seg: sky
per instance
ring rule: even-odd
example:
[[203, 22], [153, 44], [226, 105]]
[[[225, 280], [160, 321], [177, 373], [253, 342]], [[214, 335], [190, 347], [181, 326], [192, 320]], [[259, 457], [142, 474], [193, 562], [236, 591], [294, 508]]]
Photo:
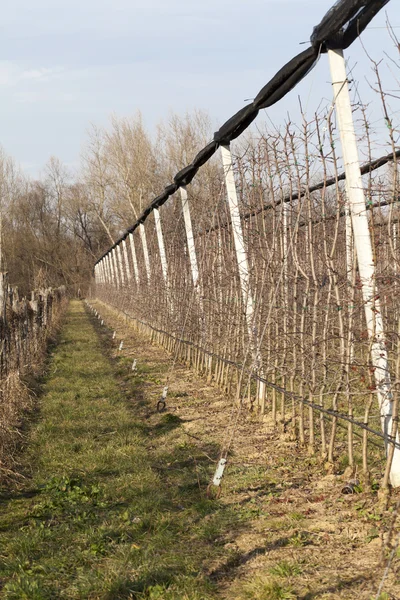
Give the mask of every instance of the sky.
[[[157, 123], [171, 112], [182, 113], [196, 109], [206, 110], [217, 127], [254, 97], [262, 86], [292, 57], [307, 47], [312, 30], [332, 4], [331, 0], [129, 0], [15, 0], [3, 4], [0, 25], [0, 144], [31, 176], [37, 176], [51, 155], [57, 156], [71, 169], [79, 168], [79, 156], [91, 123], [105, 125], [113, 113], [120, 116], [133, 115], [140, 109], [147, 128], [154, 132]], [[385, 52], [398, 61], [399, 57], [384, 25], [388, 17], [400, 39], [400, 2], [392, 0], [370, 24], [369, 30], [345, 54], [364, 101], [372, 101], [375, 96], [365, 79], [374, 80], [365, 49], [376, 60], [384, 59], [385, 87], [395, 90], [399, 87], [397, 67], [388, 60]], [[289, 113], [297, 118], [299, 94], [308, 114], [313, 114], [321, 101], [328, 102], [331, 96], [328, 59], [325, 55], [303, 82], [276, 106], [266, 111], [263, 117], [278, 126], [283, 123]], [[377, 127], [383, 126], [379, 104], [369, 110]], [[400, 111], [400, 100], [392, 98], [393, 112]]]

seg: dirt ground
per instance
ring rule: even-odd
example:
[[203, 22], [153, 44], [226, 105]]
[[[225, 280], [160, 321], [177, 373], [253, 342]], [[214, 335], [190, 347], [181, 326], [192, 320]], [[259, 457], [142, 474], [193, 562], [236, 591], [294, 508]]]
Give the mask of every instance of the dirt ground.
[[[164, 385], [168, 384], [167, 412], [181, 419], [182, 426], [174, 430], [174, 443], [201, 445], [209, 460], [209, 474], [214, 472], [220, 448], [231, 438], [230, 452], [219, 502], [238, 511], [244, 526], [229, 529], [222, 541], [226, 549], [226, 557], [217, 564], [204, 564], [202, 568], [218, 585], [221, 599], [252, 598], [256, 600], [280, 598], [317, 599], [400, 599], [400, 555], [395, 546], [398, 533], [397, 504], [400, 494], [393, 494], [385, 507], [379, 500], [376, 492], [367, 491], [348, 495], [342, 494], [343, 476], [326, 473], [319, 457], [311, 456], [287, 435], [279, 433], [268, 418], [260, 419], [244, 409], [238, 414], [232, 400], [182, 364], [172, 365], [172, 357], [162, 348], [153, 345], [134, 331], [123, 316], [100, 302], [91, 302], [100, 313], [108, 329], [115, 332], [113, 355], [125, 357], [127, 363], [136, 359], [141, 372], [152, 371], [144, 380], [141, 392], [155, 409]], [[390, 556], [392, 560], [379, 596], [377, 594]], [[147, 411], [145, 418], [155, 422], [159, 417], [158, 412]], [[194, 481], [204, 467], [193, 465]], [[122, 339], [123, 350], [117, 350]]]

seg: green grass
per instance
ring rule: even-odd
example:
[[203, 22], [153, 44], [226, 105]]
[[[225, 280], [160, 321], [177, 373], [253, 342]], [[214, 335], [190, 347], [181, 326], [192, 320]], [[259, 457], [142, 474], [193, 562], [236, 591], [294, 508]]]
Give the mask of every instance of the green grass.
[[300, 575], [302, 571], [301, 567], [296, 563], [290, 562], [286, 560], [282, 560], [272, 567], [270, 569], [270, 573], [276, 576], [285, 578]]
[[249, 582], [244, 586], [243, 595], [240, 595], [237, 600], [295, 600], [296, 595], [290, 586], [284, 585], [273, 579], [255, 577], [253, 581]]
[[[163, 414], [155, 425], [144, 422], [132, 396], [129, 403], [115, 372], [126, 365], [113, 363], [103, 352], [100, 340], [81, 303], [72, 301], [60, 342], [51, 357], [49, 373], [40, 402], [40, 413], [30, 432], [28, 447], [23, 458], [28, 475], [23, 488], [5, 491], [0, 498], [0, 584], [2, 598], [12, 600], [97, 599], [112, 600], [129, 598], [205, 600], [218, 597], [213, 578], [207, 576], [206, 566], [226, 555], [221, 541], [223, 534], [239, 521], [232, 510], [205, 498], [199, 487], [206, 484], [210, 474], [200, 449], [187, 444], [162, 446], [164, 437], [175, 428], [180, 427], [179, 419]], [[143, 371], [129, 390], [129, 396], [145, 375]]]

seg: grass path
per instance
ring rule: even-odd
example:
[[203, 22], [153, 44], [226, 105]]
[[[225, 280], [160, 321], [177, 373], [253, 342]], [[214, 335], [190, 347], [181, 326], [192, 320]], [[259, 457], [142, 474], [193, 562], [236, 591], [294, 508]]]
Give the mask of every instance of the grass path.
[[[179, 423], [179, 419], [166, 415], [155, 425], [148, 425], [135, 414], [134, 402], [128, 403], [115, 374], [117, 366], [103, 352], [99, 338], [81, 302], [72, 302], [60, 342], [51, 357], [49, 373], [40, 402], [39, 419], [32, 426], [29, 442], [24, 458], [26, 469], [33, 471], [20, 489], [8, 491], [0, 497], [0, 586], [2, 598], [20, 600], [152, 598], [200, 600], [218, 597], [211, 580], [202, 571], [203, 561], [216, 560], [223, 550], [214, 542], [220, 532], [234, 524], [235, 518], [229, 509], [204, 499], [193, 479], [193, 456], [189, 457], [184, 447], [157, 454], [155, 462], [145, 445], [148, 439], [156, 440]], [[179, 460], [183, 464], [169, 475], [168, 465]]]
[[[183, 364], [170, 369], [171, 356], [136, 333], [122, 315], [100, 303], [96, 304], [105, 320], [106, 328], [86, 313], [81, 302], [72, 302], [60, 341], [50, 358], [47, 378], [40, 398], [37, 418], [31, 425], [23, 460], [26, 478], [22, 486], [0, 493], [0, 598], [18, 600], [135, 600], [323, 600], [374, 599], [383, 573], [381, 537], [390, 529], [394, 514], [377, 507], [375, 494], [367, 490], [353, 496], [341, 495], [343, 481], [339, 475], [323, 475], [322, 462], [275, 429], [267, 419], [264, 423], [245, 410], [236, 428], [220, 501], [210, 501], [204, 496], [229, 424], [226, 407], [230, 400]], [[380, 600], [400, 596], [397, 559]], [[168, 412], [159, 415], [154, 408], [168, 378]], [[138, 373], [131, 373], [132, 358], [138, 359]]]

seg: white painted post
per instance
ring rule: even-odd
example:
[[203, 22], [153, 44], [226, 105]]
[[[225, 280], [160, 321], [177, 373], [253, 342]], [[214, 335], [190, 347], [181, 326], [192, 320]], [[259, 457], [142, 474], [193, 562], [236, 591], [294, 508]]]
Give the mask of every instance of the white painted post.
[[150, 282], [150, 278], [151, 274], [150, 269], [150, 263], [148, 249], [146, 236], [144, 224], [140, 224], [139, 228], [142, 244], [144, 256], [144, 259], [146, 271], [148, 282]]
[[[242, 293], [243, 300], [245, 308], [246, 320], [254, 363], [261, 376], [262, 374], [261, 354], [258, 346], [258, 342], [256, 338], [254, 316], [254, 305], [253, 298], [250, 287], [250, 280], [248, 260], [244, 242], [236, 187], [234, 176], [230, 146], [221, 145], [221, 151], [229, 206], [235, 247]], [[259, 392], [259, 400], [263, 400], [265, 393], [265, 384], [260, 381]]]
[[116, 249], [117, 251], [117, 258], [120, 269], [120, 273], [121, 285], [123, 288], [125, 285], [125, 276], [123, 262], [123, 257], [121, 244], [119, 244]]
[[181, 187], [180, 190], [182, 205], [183, 214], [185, 226], [189, 256], [190, 261], [193, 284], [194, 287], [199, 293], [200, 291], [198, 287], [199, 279], [199, 272], [196, 251], [193, 232], [191, 219], [190, 210], [188, 199], [188, 195], [185, 187]]
[[99, 274], [99, 283], [103, 284], [103, 275], [102, 270], [101, 263], [98, 263], [96, 266], [97, 270]]
[[130, 266], [128, 258], [128, 254], [126, 240], [122, 240], [122, 247], [126, 272], [128, 283], [132, 278]]
[[104, 266], [105, 274], [105, 279], [107, 284], [110, 284], [111, 282], [111, 274], [109, 268], [108, 259], [107, 261], [107, 256], [105, 256], [102, 261]]
[[107, 282], [107, 274], [105, 264], [105, 262], [103, 258], [100, 263], [100, 268], [101, 268], [103, 284], [106, 284]]
[[162, 271], [164, 280], [167, 290], [169, 285], [168, 278], [168, 270], [167, 261], [164, 242], [162, 229], [161, 220], [159, 209], [154, 209], [154, 214], [156, 230], [159, 249]]
[[107, 262], [110, 280], [110, 284], [112, 285], [115, 283], [111, 257], [109, 253], [106, 256], [106, 260]]
[[120, 286], [120, 280], [117, 266], [117, 262], [115, 248], [110, 253], [111, 258], [116, 286], [118, 289]]
[[129, 234], [130, 243], [132, 258], [134, 272], [137, 285], [138, 286], [139, 286], [140, 280], [139, 275], [139, 271], [137, 259], [133, 233]]
[[[354, 243], [362, 286], [362, 290], [367, 328], [371, 346], [371, 361], [373, 365], [383, 432], [390, 435], [392, 428], [392, 403], [393, 399], [385, 335], [379, 298], [375, 278], [375, 268], [365, 200], [359, 161], [357, 143], [354, 126], [343, 50], [329, 50], [328, 54], [333, 85], [334, 95], [347, 181], [347, 185], [354, 238]], [[392, 486], [400, 487], [400, 450], [395, 448], [390, 477]], [[397, 432], [397, 442], [399, 437]]]

